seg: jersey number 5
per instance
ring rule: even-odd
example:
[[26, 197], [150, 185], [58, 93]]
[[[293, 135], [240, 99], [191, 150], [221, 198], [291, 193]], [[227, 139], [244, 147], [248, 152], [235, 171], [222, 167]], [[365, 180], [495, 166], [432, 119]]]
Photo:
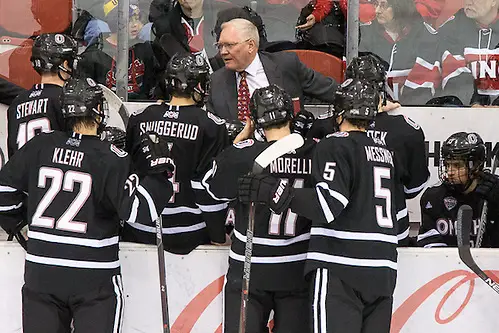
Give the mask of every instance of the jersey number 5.
[[390, 179], [391, 177], [389, 168], [379, 167], [374, 167], [373, 171], [374, 179], [374, 190], [375, 198], [384, 199], [385, 203], [386, 211], [386, 217], [383, 211], [384, 207], [380, 205], [376, 205], [376, 216], [377, 222], [380, 227], [387, 228], [393, 228], [393, 221], [391, 211], [391, 193], [390, 189], [382, 187], [382, 179]]
[[[91, 193], [92, 185], [92, 178], [89, 174], [70, 170], [64, 173], [61, 169], [46, 167], [41, 167], [39, 171], [38, 184], [38, 188], [46, 188], [48, 179], [51, 179], [50, 185], [47, 191], [40, 201], [32, 218], [32, 226], [50, 228], [54, 228], [54, 222], [56, 229], [80, 233], [86, 233], [88, 223], [84, 222], [73, 221], [74, 218], [85, 204]], [[56, 222], [54, 218], [43, 216], [43, 214], [59, 193], [61, 189], [66, 192], [73, 192], [75, 183], [79, 183], [79, 190], [75, 198]]]

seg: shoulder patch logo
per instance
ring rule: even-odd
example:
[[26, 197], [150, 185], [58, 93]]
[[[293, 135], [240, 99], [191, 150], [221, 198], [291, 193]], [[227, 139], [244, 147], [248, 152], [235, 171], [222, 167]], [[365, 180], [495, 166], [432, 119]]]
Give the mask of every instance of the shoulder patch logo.
[[432, 207], [431, 203], [428, 201], [425, 207], [425, 209], [431, 209]]
[[220, 118], [214, 114], [210, 112], [206, 112], [206, 113], [208, 117], [209, 118], [218, 125], [222, 125], [226, 123], [226, 121], [224, 119]]
[[115, 146], [116, 145], [112, 144], [110, 146], [110, 150], [119, 157], [122, 158], [128, 156], [128, 153]]
[[179, 115], [179, 112], [177, 111], [168, 110], [164, 113], [163, 117], [166, 118], [174, 119], [178, 119]]
[[403, 116], [406, 122], [412, 127], [417, 130], [418, 130], [422, 127], [420, 125], [407, 116], [403, 115], [405, 116]]
[[236, 148], [241, 149], [252, 146], [255, 142], [253, 139], [246, 139], [248, 140], [241, 141], [232, 145]]
[[456, 207], [457, 205], [457, 199], [453, 197], [446, 197], [443, 199], [444, 203], [444, 204], [447, 210], [449, 211]]

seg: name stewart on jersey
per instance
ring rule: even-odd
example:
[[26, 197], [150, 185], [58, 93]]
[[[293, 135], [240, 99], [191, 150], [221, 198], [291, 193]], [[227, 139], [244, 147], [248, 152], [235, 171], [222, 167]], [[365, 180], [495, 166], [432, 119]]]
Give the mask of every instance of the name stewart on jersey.
[[16, 112], [16, 119], [18, 119], [35, 114], [43, 114], [47, 113], [48, 98], [43, 98], [41, 99], [37, 99], [28, 101], [17, 105]]
[[189, 140], [196, 140], [198, 135], [199, 128], [197, 125], [184, 123], [180, 122], [174, 122], [164, 120], [141, 122], [140, 121], [139, 128], [142, 133], [149, 131], [153, 131], [162, 136], [166, 136], [184, 139]]
[[368, 161], [378, 162], [390, 164], [392, 166], [394, 166], [393, 157], [390, 151], [387, 149], [381, 147], [369, 146], [364, 146], [367, 160]]
[[69, 165], [75, 167], [81, 168], [82, 161], [84, 157], [84, 153], [80, 151], [76, 151], [68, 149], [60, 148], [54, 148], [53, 156], [52, 161], [54, 163]]
[[311, 174], [312, 159], [295, 158], [287, 157], [281, 157], [271, 162], [270, 167], [270, 173], [289, 174]]

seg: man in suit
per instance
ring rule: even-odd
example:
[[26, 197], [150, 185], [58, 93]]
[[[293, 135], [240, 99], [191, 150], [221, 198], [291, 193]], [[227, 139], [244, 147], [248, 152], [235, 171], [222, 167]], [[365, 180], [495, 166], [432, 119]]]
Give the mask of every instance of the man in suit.
[[18, 95], [26, 90], [0, 77], [0, 103], [1, 103], [9, 105], [15, 98]]
[[259, 37], [257, 28], [248, 20], [237, 18], [223, 24], [219, 40], [216, 45], [226, 66], [211, 74], [211, 88], [207, 104], [208, 110], [231, 122], [238, 120], [243, 121], [249, 116], [249, 100], [254, 90], [273, 84], [278, 85], [290, 94], [293, 98], [298, 97], [302, 103], [304, 94], [331, 103], [338, 84], [332, 79], [324, 76], [305, 66], [294, 53], [281, 52], [275, 53], [259, 52]]

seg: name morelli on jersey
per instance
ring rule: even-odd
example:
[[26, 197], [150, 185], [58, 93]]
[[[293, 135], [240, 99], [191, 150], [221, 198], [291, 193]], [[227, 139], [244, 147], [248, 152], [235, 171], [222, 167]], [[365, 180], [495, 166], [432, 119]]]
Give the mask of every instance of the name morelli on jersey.
[[160, 120], [156, 121], [139, 122], [139, 128], [142, 133], [149, 131], [154, 131], [159, 135], [172, 137], [184, 139], [189, 140], [196, 140], [198, 135], [199, 128], [197, 125], [179, 122], [173, 122], [165, 120]]
[[287, 174], [303, 174], [307, 175], [312, 173], [311, 172], [312, 163], [311, 159], [296, 158], [288, 157], [281, 157], [271, 162], [270, 167], [270, 173]]
[[37, 99], [28, 101], [17, 105], [16, 112], [16, 119], [18, 119], [32, 115], [37, 114], [43, 114], [47, 113], [48, 99], [49, 98], [43, 98], [41, 99]]

